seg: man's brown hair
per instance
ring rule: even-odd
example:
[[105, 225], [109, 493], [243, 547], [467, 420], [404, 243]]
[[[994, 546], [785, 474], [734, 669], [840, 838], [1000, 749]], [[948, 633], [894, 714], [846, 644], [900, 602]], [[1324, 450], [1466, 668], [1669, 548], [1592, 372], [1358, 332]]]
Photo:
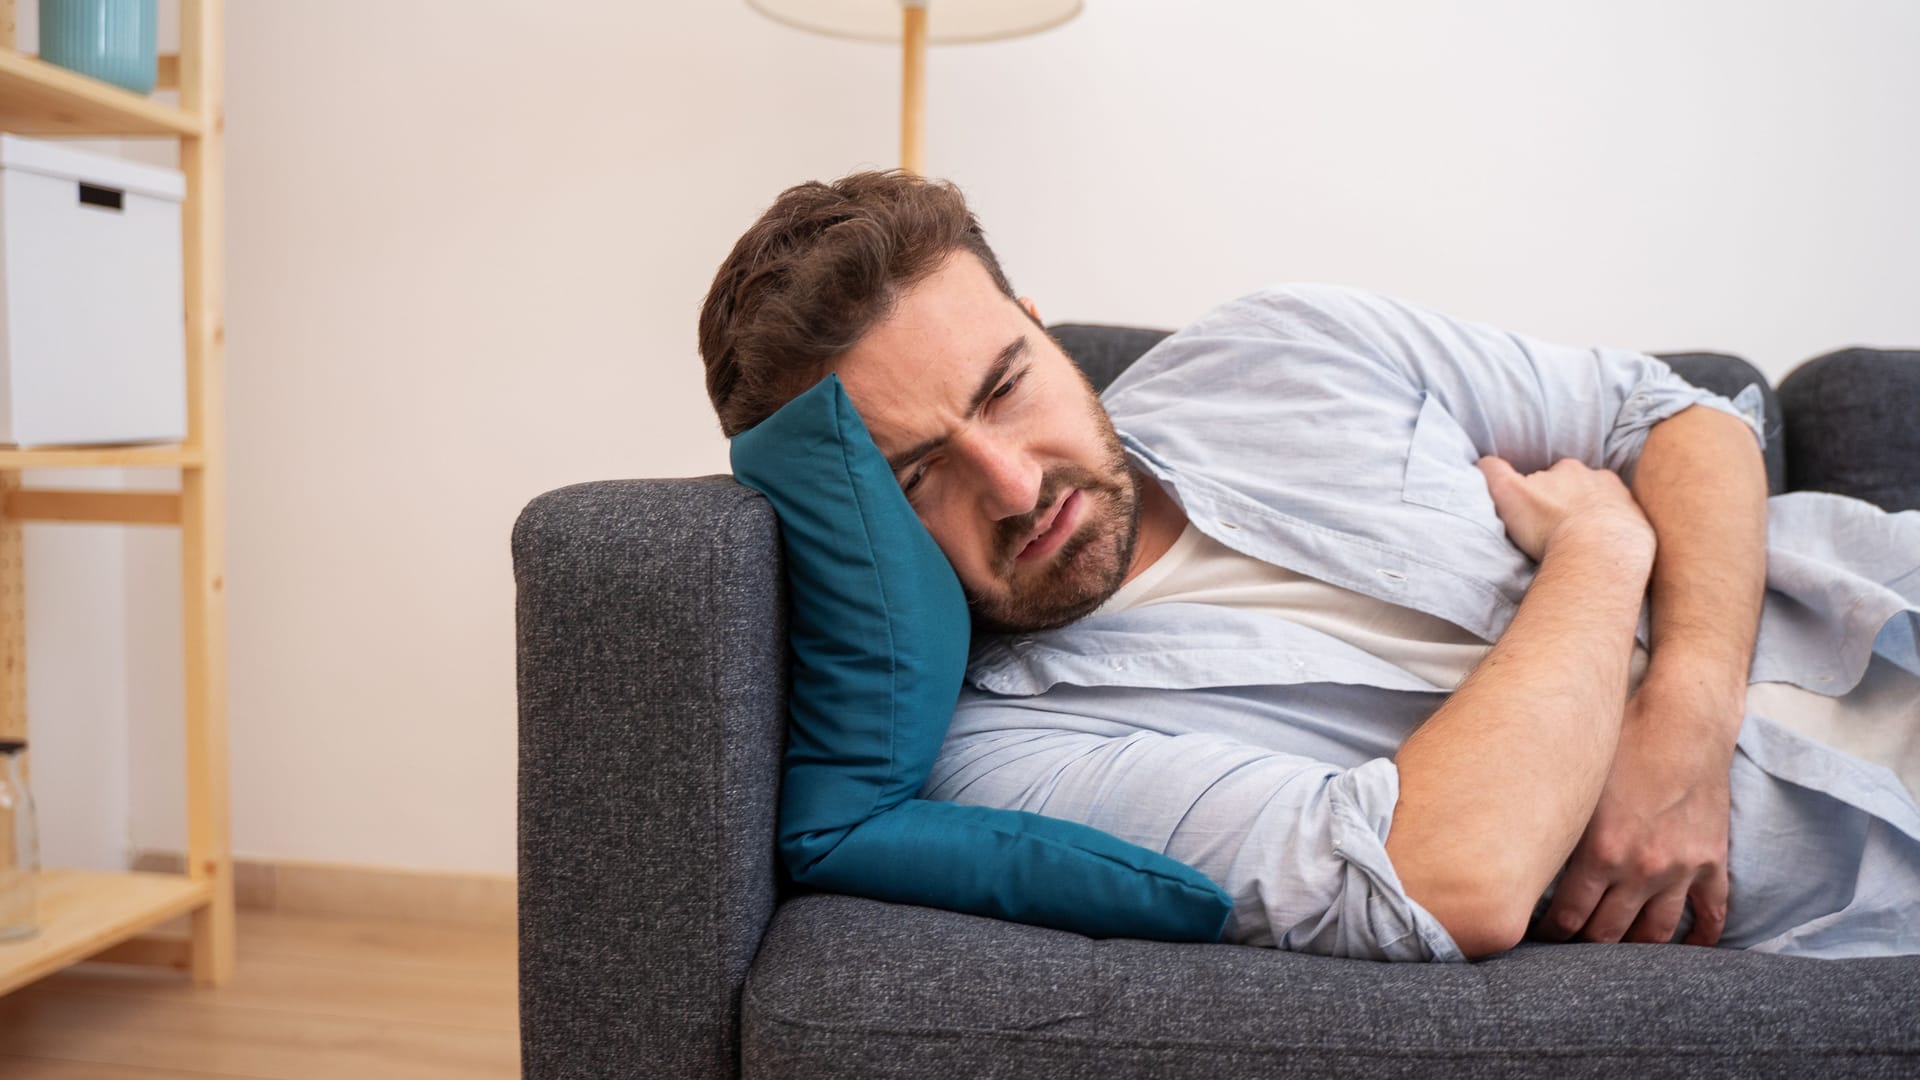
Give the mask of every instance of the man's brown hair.
[[708, 393], [728, 438], [760, 422], [823, 377], [830, 360], [852, 347], [891, 311], [901, 294], [930, 275], [957, 249], [974, 253], [1009, 299], [1015, 295], [959, 189], [950, 182], [896, 169], [853, 173], [830, 184], [812, 181], [788, 188], [739, 240], [721, 265], [701, 308], [699, 337]]

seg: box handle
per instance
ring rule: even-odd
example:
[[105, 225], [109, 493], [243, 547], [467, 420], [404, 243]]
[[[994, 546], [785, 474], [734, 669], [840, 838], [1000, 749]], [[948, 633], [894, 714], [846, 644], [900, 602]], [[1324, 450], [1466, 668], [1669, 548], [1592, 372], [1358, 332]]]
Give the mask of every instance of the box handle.
[[88, 184], [81, 181], [78, 185], [78, 199], [81, 204], [97, 206], [117, 211], [123, 211], [124, 191]]

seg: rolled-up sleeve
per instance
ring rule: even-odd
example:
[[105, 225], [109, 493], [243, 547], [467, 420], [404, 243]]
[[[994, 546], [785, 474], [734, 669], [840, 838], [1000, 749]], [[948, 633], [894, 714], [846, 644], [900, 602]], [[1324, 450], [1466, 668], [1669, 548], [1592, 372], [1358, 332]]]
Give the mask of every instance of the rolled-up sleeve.
[[1192, 865], [1226, 890], [1235, 903], [1223, 940], [1325, 955], [1401, 961], [1464, 960], [1444, 926], [1405, 893], [1384, 848], [1399, 790], [1396, 766], [1384, 757], [1347, 769], [1213, 735], [1140, 732], [1117, 737], [1073, 731], [1004, 729], [948, 743], [923, 797], [1014, 809], [1081, 822]]
[[1433, 394], [1472, 440], [1480, 454], [1503, 456], [1521, 473], [1543, 470], [1561, 458], [1573, 457], [1593, 468], [1610, 468], [1629, 481], [1651, 427], [1696, 403], [1732, 415], [1748, 425], [1763, 452], [1767, 444], [1762, 388], [1752, 383], [1731, 399], [1689, 383], [1660, 358], [1627, 349], [1559, 345], [1438, 313], [1403, 301], [1363, 291], [1328, 285], [1285, 285], [1263, 290], [1234, 302], [1239, 309], [1290, 333], [1307, 333], [1387, 372], [1408, 392]]
[[1767, 448], [1764, 396], [1758, 384], [1750, 383], [1732, 399], [1692, 386], [1657, 358], [1645, 357], [1660, 369], [1649, 373], [1629, 394], [1606, 437], [1603, 462], [1630, 484], [1649, 433], [1654, 425], [1696, 404], [1730, 414], [1743, 421], [1753, 432], [1762, 452]]

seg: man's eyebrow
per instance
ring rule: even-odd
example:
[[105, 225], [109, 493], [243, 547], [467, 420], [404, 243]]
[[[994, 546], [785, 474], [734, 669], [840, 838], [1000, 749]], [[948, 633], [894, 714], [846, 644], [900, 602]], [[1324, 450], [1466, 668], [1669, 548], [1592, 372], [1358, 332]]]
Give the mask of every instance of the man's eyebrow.
[[[1023, 356], [1028, 348], [1027, 338], [1023, 335], [1002, 348], [969, 402], [966, 415], [970, 418], [977, 415], [1016, 362]], [[888, 456], [887, 463], [892, 471], [897, 472], [945, 444], [950, 438], [943, 435], [923, 442], [898, 453]]]

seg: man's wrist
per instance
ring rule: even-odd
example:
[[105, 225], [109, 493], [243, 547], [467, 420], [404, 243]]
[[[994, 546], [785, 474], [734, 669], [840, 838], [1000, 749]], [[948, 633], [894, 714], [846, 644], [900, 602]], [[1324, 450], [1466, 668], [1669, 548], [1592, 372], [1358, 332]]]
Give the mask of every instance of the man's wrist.
[[1657, 545], [1653, 531], [1642, 524], [1621, 520], [1587, 517], [1567, 521], [1551, 535], [1542, 554], [1542, 562], [1558, 553], [1564, 557], [1575, 552], [1582, 558], [1603, 558], [1617, 563], [1624, 568], [1639, 570], [1638, 587], [1643, 592], [1653, 567]]
[[1682, 736], [1688, 741], [1714, 743], [1730, 758], [1745, 715], [1746, 682], [1743, 674], [1706, 660], [1693, 661], [1670, 656], [1665, 663], [1650, 662], [1635, 694], [1639, 707], [1628, 709], [1623, 721], [1623, 735], [1643, 736], [1658, 733]]
[[1663, 636], [1656, 634], [1655, 647], [1649, 656], [1643, 683], [1650, 682], [1675, 690], [1691, 687], [1697, 692], [1708, 692], [1738, 704], [1743, 701], [1749, 681], [1751, 657], [1735, 659], [1722, 650], [1690, 647], [1684, 640], [1676, 640], [1670, 633]]

